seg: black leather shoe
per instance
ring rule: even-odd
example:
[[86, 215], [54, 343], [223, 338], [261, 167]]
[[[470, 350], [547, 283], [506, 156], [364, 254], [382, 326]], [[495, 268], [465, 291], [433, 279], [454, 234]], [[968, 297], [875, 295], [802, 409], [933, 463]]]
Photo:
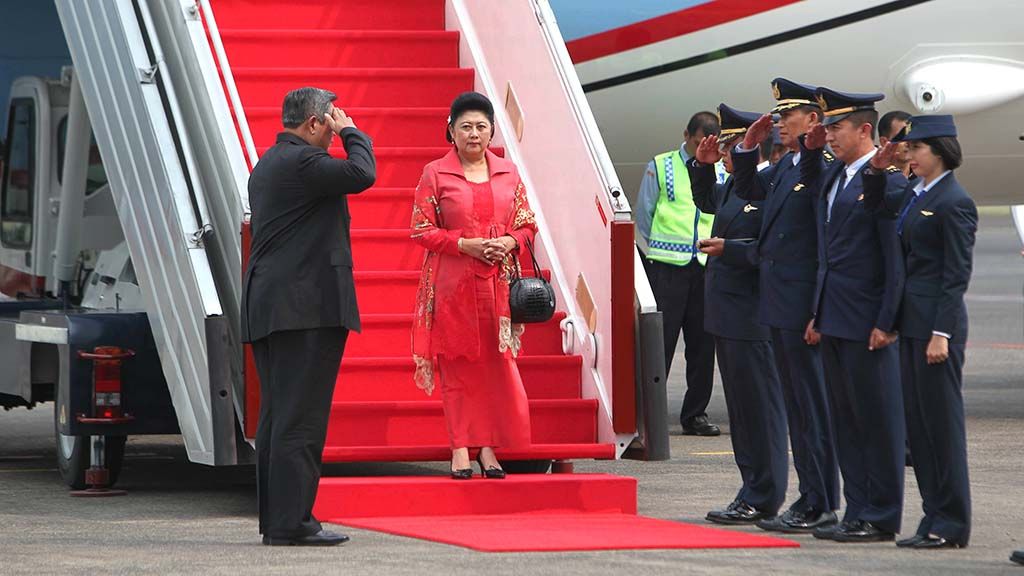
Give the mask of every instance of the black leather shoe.
[[347, 535], [336, 533], [326, 530], [321, 530], [315, 534], [303, 537], [295, 538], [279, 538], [267, 536], [263, 536], [263, 544], [271, 546], [333, 546], [342, 544], [351, 540]]
[[1009, 557], [1010, 561], [1023, 565], [1024, 565], [1024, 550], [1018, 550], [1013, 552]]
[[801, 533], [810, 533], [817, 529], [835, 525], [839, 522], [835, 513], [831, 511], [826, 511], [820, 512], [816, 511], [800, 512], [790, 510], [780, 518], [780, 522], [777, 531], [794, 534]]
[[907, 548], [912, 547], [920, 541], [926, 537], [918, 534], [916, 534], [908, 538], [902, 539], [896, 541], [896, 546], [902, 548]]
[[850, 543], [861, 542], [881, 542], [894, 540], [895, 536], [894, 533], [883, 530], [866, 521], [855, 521], [843, 525], [833, 534], [831, 539], [838, 542], [846, 542]]
[[706, 436], [719, 436], [721, 432], [719, 427], [709, 422], [707, 415], [700, 415], [682, 423], [683, 435]]
[[720, 510], [713, 510], [706, 515], [706, 519], [711, 522], [720, 524], [735, 525], [751, 524], [774, 516], [757, 509], [740, 500], [735, 500], [724, 509]]
[[845, 523], [821, 527], [816, 529], [812, 533], [815, 539], [835, 540], [835, 536], [843, 527], [849, 524], [844, 522]]
[[948, 540], [946, 538], [942, 537], [928, 535], [920, 538], [917, 542], [910, 546], [912, 549], [937, 549], [958, 548], [962, 547], [959, 543]]

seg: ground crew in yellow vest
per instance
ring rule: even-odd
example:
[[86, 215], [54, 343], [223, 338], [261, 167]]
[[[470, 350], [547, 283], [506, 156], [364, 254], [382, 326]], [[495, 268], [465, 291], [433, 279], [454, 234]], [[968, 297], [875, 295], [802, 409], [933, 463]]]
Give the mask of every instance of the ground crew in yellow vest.
[[680, 331], [683, 335], [686, 366], [686, 390], [679, 419], [685, 435], [716, 436], [720, 434], [719, 428], [708, 421], [706, 411], [712, 392], [714, 360], [714, 340], [704, 331], [704, 291], [706, 255], [698, 250], [698, 240], [710, 238], [713, 216], [702, 212], [694, 205], [686, 163], [691, 158], [703, 137], [719, 133], [718, 117], [710, 112], [697, 112], [689, 121], [683, 134], [684, 140], [679, 149], [657, 155], [648, 165], [639, 190], [636, 215], [637, 229], [647, 246], [645, 266], [659, 309], [663, 315], [666, 373], [670, 370]]

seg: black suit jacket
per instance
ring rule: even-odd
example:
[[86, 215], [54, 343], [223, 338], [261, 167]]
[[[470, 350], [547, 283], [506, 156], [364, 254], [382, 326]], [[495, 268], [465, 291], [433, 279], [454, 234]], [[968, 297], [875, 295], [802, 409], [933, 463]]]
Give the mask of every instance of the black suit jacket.
[[325, 150], [309, 145], [289, 132], [279, 134], [275, 145], [264, 154], [252, 171], [249, 181], [252, 241], [250, 258], [243, 282], [241, 326], [243, 341], [252, 342], [277, 331], [341, 326], [359, 332], [360, 323], [352, 271], [353, 263], [350, 244], [350, 218], [346, 196], [369, 188], [375, 182], [375, 162], [370, 138], [356, 128], [344, 128], [340, 134], [349, 159], [333, 159]]
[[735, 179], [731, 177], [723, 184], [717, 184], [714, 165], [701, 165], [692, 158], [687, 164], [694, 203], [701, 211], [715, 215], [712, 230], [712, 236], [726, 239], [722, 256], [709, 258], [706, 268], [704, 322], [706, 331], [720, 337], [742, 340], [768, 340], [770, 336], [768, 329], [758, 321], [759, 272], [757, 239], [762, 225], [762, 202], [747, 202], [734, 193]]
[[793, 152], [788, 153], [776, 164], [760, 172], [755, 169], [760, 159], [758, 150], [743, 152], [734, 149], [732, 153], [736, 194], [748, 201], [764, 200], [761, 232], [759, 238], [760, 272], [760, 318], [762, 323], [781, 329], [803, 331], [811, 319], [818, 258], [814, 198], [800, 178], [800, 168], [793, 165]]
[[819, 240], [819, 262], [814, 303], [817, 329], [823, 334], [854, 341], [868, 341], [872, 330], [878, 328], [886, 332], [894, 332], [904, 287], [904, 274], [895, 222], [878, 214], [865, 206], [862, 173], [855, 174], [835, 196], [830, 220], [828, 216], [828, 192], [846, 168], [845, 163], [836, 160], [826, 165], [822, 158], [822, 149], [808, 151], [804, 147], [800, 164], [803, 179], [817, 196], [817, 224]]
[[[951, 335], [953, 340], [963, 342], [967, 339], [968, 320], [964, 296], [972, 273], [973, 253], [978, 218], [975, 203], [956, 179], [954, 173], [949, 173], [913, 204], [904, 220], [900, 242], [904, 257], [906, 280], [898, 327], [902, 335], [927, 341], [935, 330]], [[865, 200], [868, 205], [894, 221], [913, 198], [915, 181], [907, 182], [905, 178], [864, 171]]]

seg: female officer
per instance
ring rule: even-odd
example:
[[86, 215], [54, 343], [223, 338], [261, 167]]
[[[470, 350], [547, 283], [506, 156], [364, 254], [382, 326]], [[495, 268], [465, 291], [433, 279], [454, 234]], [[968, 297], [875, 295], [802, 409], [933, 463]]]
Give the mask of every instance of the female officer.
[[[900, 322], [901, 374], [909, 439], [925, 515], [913, 537], [896, 542], [899, 547], [926, 549], [965, 547], [969, 542], [971, 517], [962, 382], [968, 324], [964, 295], [971, 277], [973, 248], [977, 226], [977, 211], [974, 203], [952, 172], [962, 164], [962, 154], [951, 115], [912, 117], [903, 134], [889, 143], [872, 159], [864, 174], [865, 207], [880, 209], [896, 220], [905, 259], [906, 278]], [[898, 189], [886, 188], [886, 171], [899, 170], [892, 166], [899, 141], [909, 142], [911, 158], [910, 167], [917, 178]]]

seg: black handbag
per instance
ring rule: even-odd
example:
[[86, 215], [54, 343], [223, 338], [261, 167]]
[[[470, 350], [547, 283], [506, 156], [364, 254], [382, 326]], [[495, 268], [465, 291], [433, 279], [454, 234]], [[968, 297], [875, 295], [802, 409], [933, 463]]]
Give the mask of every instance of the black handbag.
[[544, 322], [552, 318], [555, 310], [555, 293], [550, 283], [543, 278], [533, 250], [532, 242], [526, 241], [535, 273], [534, 277], [525, 277], [518, 273], [518, 265], [516, 276], [510, 281], [510, 300], [511, 322], [516, 323], [535, 323]]

